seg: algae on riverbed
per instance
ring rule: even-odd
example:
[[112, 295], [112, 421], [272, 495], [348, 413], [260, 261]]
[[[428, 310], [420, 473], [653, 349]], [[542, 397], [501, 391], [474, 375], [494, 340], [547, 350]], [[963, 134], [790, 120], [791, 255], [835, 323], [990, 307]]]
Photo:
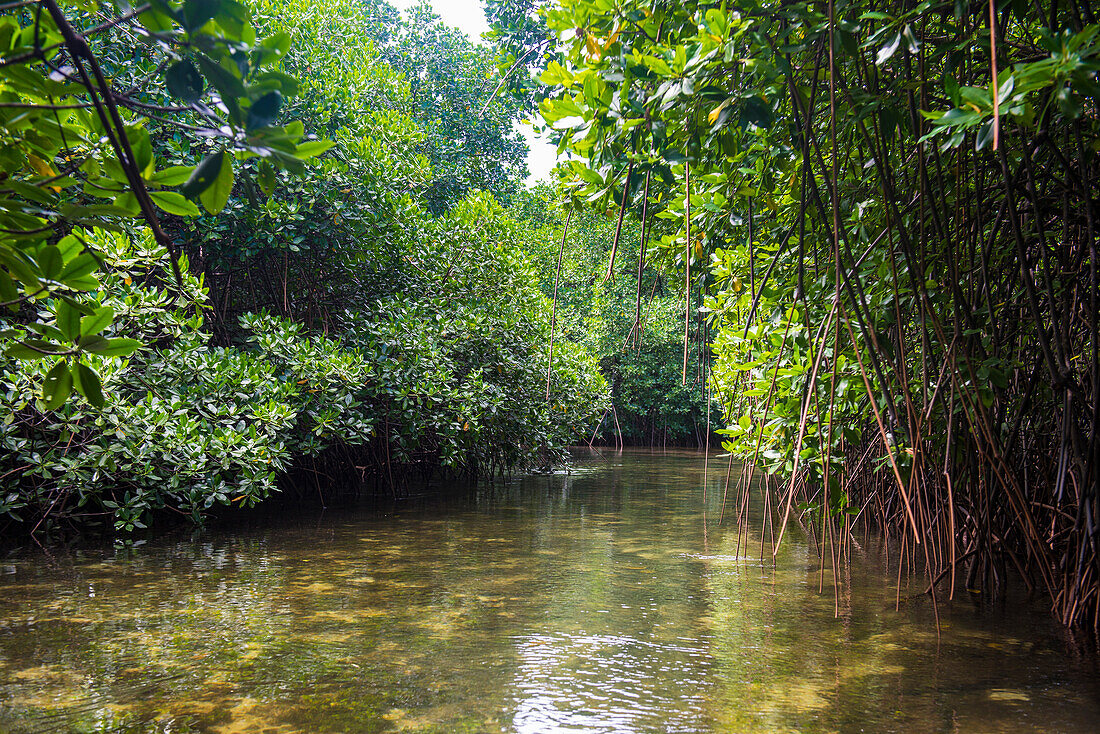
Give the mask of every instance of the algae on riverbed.
[[1095, 674], [1070, 656], [1043, 611], [982, 612], [966, 601], [941, 607], [941, 637], [923, 598], [895, 613], [892, 582], [872, 553], [854, 561], [838, 607], [827, 571], [820, 593], [817, 556], [802, 538], [790, 537], [773, 563], [759, 557], [757, 538], [738, 546], [735, 529], [702, 526], [700, 456], [629, 454], [599, 462], [584, 477], [552, 476], [525, 479], [474, 504], [402, 509], [394, 516], [348, 514], [224, 534], [211, 532], [200, 542], [149, 544], [140, 549], [14, 558], [16, 573], [0, 577], [0, 729], [15, 731], [327, 732], [378, 732], [711, 731], [844, 731], [862, 727], [879, 731], [1092, 731], [1099, 712]]

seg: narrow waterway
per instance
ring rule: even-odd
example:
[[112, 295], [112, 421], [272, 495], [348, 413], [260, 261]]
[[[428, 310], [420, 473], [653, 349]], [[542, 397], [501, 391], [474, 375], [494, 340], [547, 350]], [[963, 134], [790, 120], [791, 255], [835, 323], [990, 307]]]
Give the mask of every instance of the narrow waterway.
[[[699, 454], [631, 452], [580, 459], [573, 473], [531, 477], [454, 498], [372, 511], [317, 514], [132, 548], [22, 554], [0, 561], [0, 732], [525, 732], [1095, 732], [1100, 721], [1100, 686], [1092, 658], [1075, 655], [1070, 641], [1048, 618], [1042, 604], [1011, 603], [984, 610], [970, 598], [940, 607], [939, 637], [928, 599], [918, 596], [895, 611], [896, 567], [887, 568], [872, 541], [856, 551], [838, 599], [827, 568], [822, 592], [818, 554], [795, 528], [774, 559], [761, 556], [758, 530], [738, 548], [736, 528], [717, 527], [715, 513], [724, 467], [710, 465], [709, 513], [703, 512], [703, 460]], [[903, 598], [919, 594], [921, 581], [904, 581]]]

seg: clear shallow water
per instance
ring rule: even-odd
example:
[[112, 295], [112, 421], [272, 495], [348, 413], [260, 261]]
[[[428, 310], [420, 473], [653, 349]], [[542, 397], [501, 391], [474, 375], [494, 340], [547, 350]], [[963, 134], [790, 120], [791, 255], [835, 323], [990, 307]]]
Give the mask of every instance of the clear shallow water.
[[[1100, 724], [1100, 688], [1093, 660], [1077, 658], [1040, 604], [982, 611], [967, 599], [941, 608], [940, 640], [931, 610], [922, 597], [894, 612], [895, 578], [869, 548], [855, 557], [838, 616], [829, 573], [819, 594], [818, 557], [799, 534], [789, 534], [775, 562], [760, 560], [758, 535], [738, 549], [735, 530], [713, 525], [722, 470], [711, 464], [709, 523], [704, 527], [702, 459], [696, 454], [636, 452], [584, 461], [576, 474], [528, 478], [477, 495], [383, 513], [334, 513], [205, 534], [193, 541], [150, 543], [138, 548], [25, 555], [0, 561], [0, 731], [323, 732], [943, 732], [1096, 731]], [[922, 589], [917, 578], [902, 596]]]

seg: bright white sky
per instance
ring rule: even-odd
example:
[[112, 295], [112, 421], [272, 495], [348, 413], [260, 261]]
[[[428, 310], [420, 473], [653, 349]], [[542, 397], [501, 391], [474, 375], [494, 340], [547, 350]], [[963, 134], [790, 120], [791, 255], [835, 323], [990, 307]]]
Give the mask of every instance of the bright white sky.
[[[480, 42], [480, 35], [488, 30], [481, 0], [430, 0], [434, 10], [442, 19], [445, 24], [460, 29], [475, 43]], [[532, 128], [528, 125], [516, 125], [527, 141], [530, 151], [527, 162], [530, 174], [526, 184], [531, 185], [546, 178], [556, 162], [556, 146], [534, 135]], [[403, 11], [417, 4], [418, 0], [389, 0], [392, 4]]]

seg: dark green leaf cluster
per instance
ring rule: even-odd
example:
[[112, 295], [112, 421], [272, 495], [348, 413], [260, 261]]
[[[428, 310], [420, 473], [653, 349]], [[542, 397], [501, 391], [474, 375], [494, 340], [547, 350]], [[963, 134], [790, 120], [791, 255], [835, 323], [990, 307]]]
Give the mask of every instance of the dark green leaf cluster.
[[[276, 68], [290, 41], [284, 34], [258, 39], [249, 22], [249, 10], [233, 0], [155, 1], [135, 9], [44, 0], [5, 6], [0, 28], [0, 134], [4, 141], [0, 162], [4, 182], [0, 194], [0, 307], [6, 307], [11, 324], [2, 336], [9, 358], [50, 361], [42, 395], [50, 406], [61, 406], [74, 388], [96, 404], [102, 404], [100, 380], [86, 355], [128, 356], [140, 345], [126, 336], [108, 340], [99, 333], [111, 325], [113, 314], [97, 297], [102, 256], [72, 227], [93, 226], [122, 230], [132, 218], [142, 218], [162, 245], [175, 252], [174, 244], [160, 224], [164, 214], [187, 217], [199, 214], [196, 200], [210, 213], [222, 210], [234, 183], [234, 161], [262, 160], [261, 169], [303, 171], [302, 159], [323, 152], [328, 143], [302, 144], [302, 128], [274, 126], [284, 98], [297, 93], [297, 82]], [[213, 149], [197, 166], [162, 165], [149, 130], [163, 125], [210, 141]], [[167, 264], [178, 284], [182, 276], [174, 257]], [[122, 62], [130, 73], [117, 73]]]
[[[298, 479], [330, 476], [347, 485], [371, 479], [396, 491], [415, 474], [479, 475], [550, 464], [603, 408], [605, 385], [593, 361], [569, 341], [547, 346], [549, 305], [519, 244], [529, 240], [529, 226], [507, 215], [497, 202], [522, 174], [522, 146], [511, 127], [514, 107], [491, 101], [488, 56], [419, 10], [419, 26], [402, 21], [388, 5], [329, 0], [320, 8], [275, 0], [249, 4], [199, 0], [118, 10], [76, 8], [68, 25], [90, 45], [84, 54], [46, 35], [30, 44], [29, 56], [3, 56], [0, 80], [33, 71], [42, 90], [1, 88], [0, 114], [15, 145], [8, 157], [14, 217], [2, 222], [19, 236], [0, 242], [0, 257], [12, 278], [11, 315], [1, 324], [9, 351], [0, 367], [0, 404], [3, 410], [0, 511], [29, 530], [95, 522], [127, 532], [160, 514], [180, 514], [199, 522], [216, 505], [250, 506]], [[50, 88], [53, 66], [96, 62], [111, 83]], [[30, 2], [10, 26], [30, 35], [44, 28]], [[31, 115], [37, 125], [60, 124], [48, 140], [22, 121]]]

